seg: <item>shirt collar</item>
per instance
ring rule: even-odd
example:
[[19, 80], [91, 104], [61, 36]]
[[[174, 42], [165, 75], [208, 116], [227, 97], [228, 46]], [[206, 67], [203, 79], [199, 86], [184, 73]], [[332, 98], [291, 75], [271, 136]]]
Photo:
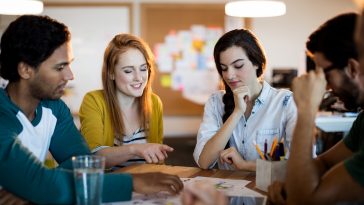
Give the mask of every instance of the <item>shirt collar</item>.
[[263, 81], [262, 90], [260, 94], [257, 99], [259, 103], [260, 102], [261, 104], [265, 104], [263, 103], [267, 100], [269, 93], [269, 91], [271, 87], [266, 81]]

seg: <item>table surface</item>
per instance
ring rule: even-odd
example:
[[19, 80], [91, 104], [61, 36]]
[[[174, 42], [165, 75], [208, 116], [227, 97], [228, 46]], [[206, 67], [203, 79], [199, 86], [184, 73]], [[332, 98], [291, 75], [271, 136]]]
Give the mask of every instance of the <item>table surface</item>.
[[252, 181], [245, 187], [247, 187], [264, 195], [268, 194], [267, 193], [256, 188], [255, 183], [255, 172], [241, 171], [224, 170], [220, 170], [214, 169], [206, 170], [196, 167], [190, 167], [176, 166], [166, 165], [144, 164], [139, 164], [137, 165], [133, 165], [116, 170], [115, 172], [129, 173], [133, 173], [160, 172], [176, 175], [182, 178], [191, 178], [199, 176], [208, 177], [220, 178], [229, 179], [234, 179], [245, 180]]

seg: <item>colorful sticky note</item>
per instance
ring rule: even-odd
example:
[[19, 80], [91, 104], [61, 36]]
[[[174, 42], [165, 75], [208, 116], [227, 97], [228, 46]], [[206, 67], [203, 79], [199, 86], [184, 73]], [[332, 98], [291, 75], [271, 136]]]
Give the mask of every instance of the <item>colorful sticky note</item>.
[[171, 86], [172, 81], [171, 79], [171, 75], [169, 74], [163, 74], [165, 75], [161, 75], [160, 80], [160, 82], [163, 88], [164, 87], [170, 88]]

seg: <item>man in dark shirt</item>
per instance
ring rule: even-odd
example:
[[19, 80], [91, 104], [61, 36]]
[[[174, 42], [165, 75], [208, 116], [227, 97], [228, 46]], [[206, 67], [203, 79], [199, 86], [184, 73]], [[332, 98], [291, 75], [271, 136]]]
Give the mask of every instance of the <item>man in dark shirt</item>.
[[312, 158], [312, 147], [316, 114], [327, 84], [343, 102], [346, 107], [364, 106], [364, 89], [360, 89], [360, 83], [364, 84], [364, 79], [360, 71], [357, 48], [354, 37], [356, 22], [359, 16], [354, 13], [347, 13], [335, 17], [326, 22], [310, 35], [307, 44], [308, 53], [316, 64], [316, 70], [294, 80], [292, 87], [298, 112], [298, 118], [291, 145], [291, 153], [288, 161], [286, 181], [285, 185], [277, 182], [269, 187], [269, 194], [270, 200], [278, 204], [334, 204], [340, 202], [364, 202], [364, 113], [360, 113], [347, 136], [332, 148], [315, 159]]

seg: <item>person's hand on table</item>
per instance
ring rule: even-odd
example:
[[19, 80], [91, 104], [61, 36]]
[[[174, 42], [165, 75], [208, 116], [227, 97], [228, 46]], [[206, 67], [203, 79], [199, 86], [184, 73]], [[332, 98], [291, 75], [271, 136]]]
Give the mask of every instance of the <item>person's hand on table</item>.
[[134, 191], [138, 193], [147, 194], [156, 193], [162, 191], [166, 191], [174, 195], [179, 193], [183, 188], [183, 184], [179, 177], [175, 175], [166, 174], [157, 172], [153, 173], [133, 174], [132, 173], [133, 183], [133, 187]]
[[221, 192], [215, 189], [215, 188], [212, 184], [203, 182], [204, 181], [200, 181], [200, 182], [191, 183], [186, 185], [181, 195], [181, 200], [183, 205], [227, 205], [228, 203], [228, 198]]
[[284, 185], [284, 183], [279, 181], [274, 181], [268, 188], [268, 198], [271, 203], [278, 205], [285, 205], [286, 203], [286, 198], [285, 193], [286, 193]]
[[0, 205], [24, 205], [29, 204], [29, 202], [22, 199], [16, 196], [11, 193], [4, 190], [5, 189], [0, 189]]
[[158, 164], [165, 162], [164, 161], [168, 156], [167, 152], [171, 152], [175, 149], [167, 145], [154, 143], [146, 143], [144, 144], [136, 144], [132, 145], [132, 152], [136, 155], [145, 159], [147, 163], [151, 163]]
[[236, 169], [240, 170], [244, 170], [255, 171], [255, 168], [254, 163], [249, 162], [243, 159], [239, 152], [237, 151], [235, 147], [231, 147], [229, 148], [224, 150], [220, 152], [220, 154], [219, 159], [221, 163], [228, 163], [228, 164], [233, 166]]

